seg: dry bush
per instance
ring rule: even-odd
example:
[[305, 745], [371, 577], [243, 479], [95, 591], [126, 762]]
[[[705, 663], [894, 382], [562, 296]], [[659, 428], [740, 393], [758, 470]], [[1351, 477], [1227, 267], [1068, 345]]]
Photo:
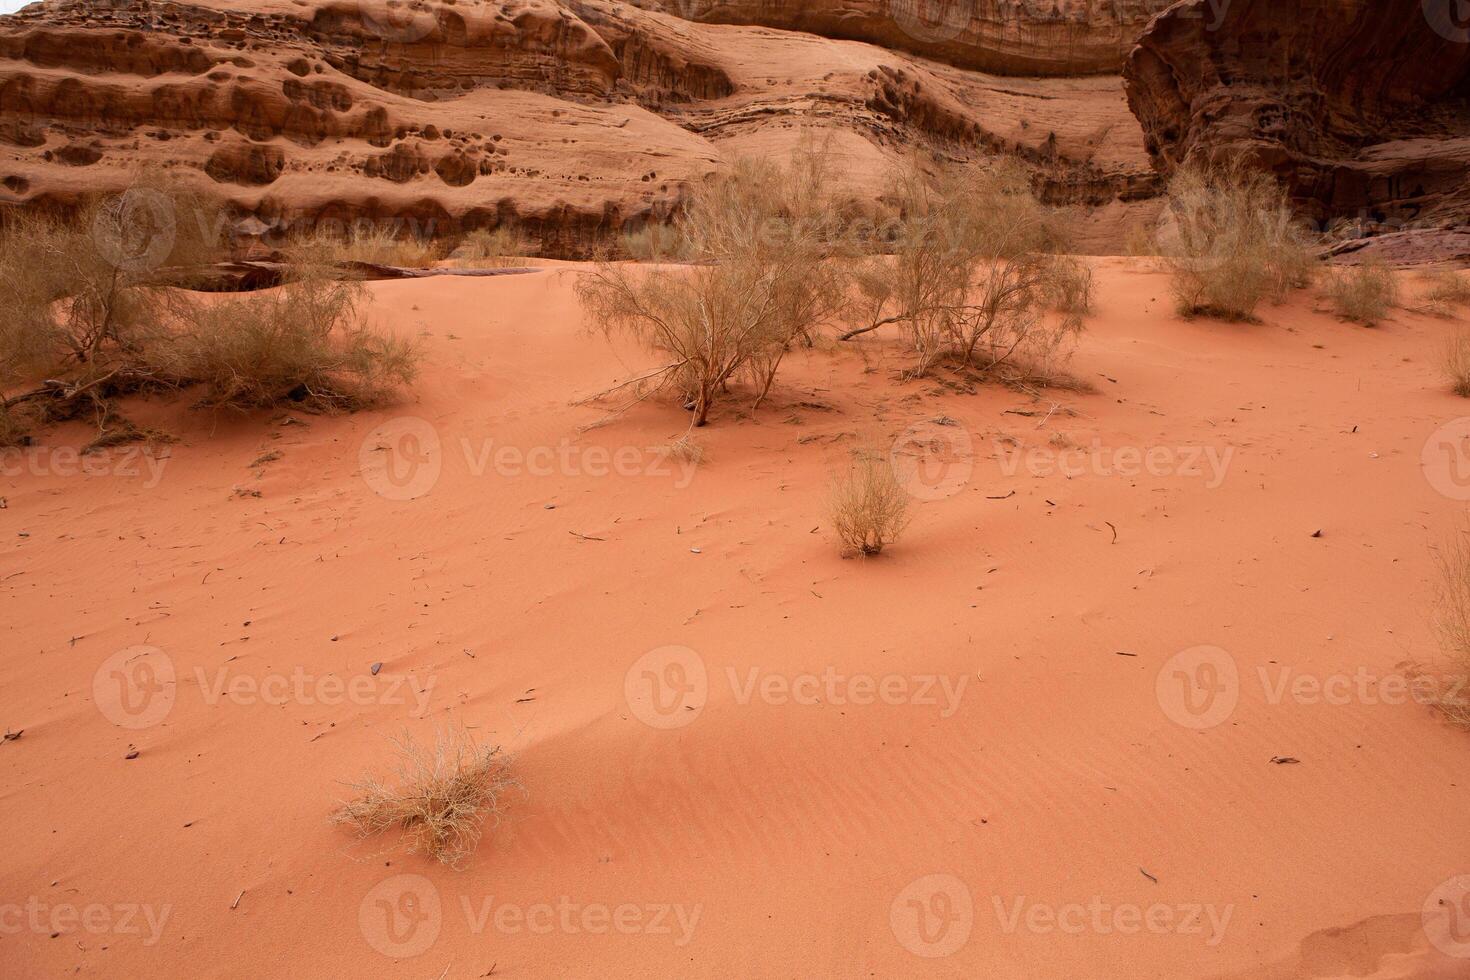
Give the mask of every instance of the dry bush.
[[[115, 199], [91, 202], [69, 220], [27, 213], [9, 215], [0, 239], [0, 387], [45, 379], [49, 384], [42, 394], [54, 403], [69, 401], [104, 388], [114, 391], [140, 386], [151, 379], [144, 352], [166, 333], [162, 325], [168, 293], [152, 285], [161, 268], [146, 251], [127, 253], [126, 236], [139, 234], [120, 213]], [[167, 258], [168, 244], [163, 239], [158, 250]]]
[[339, 807], [332, 815], [332, 822], [345, 825], [364, 838], [398, 829], [410, 853], [421, 852], [449, 866], [458, 866], [478, 845], [486, 818], [498, 823], [505, 810], [507, 792], [519, 785], [510, 774], [510, 762], [498, 747], [480, 747], [463, 727], [447, 728], [437, 734], [432, 749], [418, 744], [407, 734], [394, 742], [400, 756], [395, 769], [396, 782], [390, 783], [370, 774], [349, 785], [356, 796]]
[[1052, 310], [1063, 315], [1067, 322], [1081, 328], [1086, 318], [1095, 311], [1095, 279], [1091, 267], [1082, 259], [1072, 256], [1056, 256], [1053, 260], [1052, 276], [1047, 289], [1047, 297]]
[[871, 450], [857, 452], [848, 471], [834, 480], [829, 497], [829, 516], [842, 547], [844, 557], [877, 555], [897, 538], [909, 521], [910, 497], [898, 479], [889, 459]]
[[353, 262], [396, 267], [428, 267], [440, 258], [439, 244], [412, 234], [400, 236], [388, 225], [375, 225], [369, 222], [358, 222], [341, 232], [326, 227], [298, 235], [281, 249], [286, 262], [291, 265], [307, 262], [313, 264], [324, 262], [338, 266]]
[[1329, 278], [1326, 289], [1327, 295], [1343, 318], [1367, 326], [1377, 325], [1400, 301], [1397, 281], [1392, 270], [1380, 263], [1366, 262], [1361, 264], [1334, 271]]
[[489, 267], [511, 267], [517, 265], [519, 259], [534, 253], [534, 246], [516, 229], [502, 225], [493, 230], [477, 229], [464, 237], [453, 255], [467, 265]]
[[1316, 267], [1305, 233], [1295, 224], [1285, 190], [1274, 179], [1238, 159], [1228, 164], [1186, 164], [1169, 184], [1167, 214], [1172, 220], [1172, 234], [1166, 234], [1160, 248], [1171, 271], [1178, 312], [1186, 316], [1200, 314], [1236, 320], [1250, 320], [1262, 300], [1283, 301], [1289, 290], [1309, 285]]
[[18, 417], [43, 423], [90, 413], [102, 436], [129, 426], [117, 413], [114, 398], [144, 388], [207, 385], [210, 398], [223, 404], [256, 405], [290, 398], [350, 408], [373, 400], [390, 387], [412, 380], [415, 351], [407, 343], [368, 331], [358, 313], [361, 284], [332, 282], [326, 263], [332, 248], [325, 241], [296, 246], [292, 281], [279, 290], [226, 299], [191, 296], [159, 284], [176, 279], [169, 264], [196, 265], [211, 257], [209, 215], [195, 199], [146, 186], [88, 204], [67, 220], [22, 213], [10, 214], [0, 237], [0, 392], [9, 396], [0, 406], [10, 429], [19, 429]]
[[1437, 700], [1437, 706], [1453, 723], [1470, 728], [1470, 541], [1460, 532], [1438, 553], [1438, 562], [1441, 573], [1434, 620], [1444, 658], [1444, 696]]
[[1428, 312], [1447, 318], [1455, 315], [1456, 308], [1470, 305], [1470, 279], [1462, 276], [1453, 268], [1441, 268], [1428, 271], [1421, 276], [1427, 283], [1429, 287], [1424, 296]]
[[359, 281], [330, 279], [321, 265], [303, 265], [293, 269], [293, 277], [277, 289], [222, 299], [211, 297], [186, 301], [180, 308], [181, 327], [156, 356], [162, 372], [189, 383], [204, 385], [209, 404], [238, 408], [263, 407], [289, 400], [323, 408], [358, 409], [384, 400], [396, 387], [409, 385], [416, 375], [419, 352], [413, 341], [371, 328], [361, 314], [367, 291]]
[[644, 262], [663, 261], [684, 261], [688, 255], [687, 249], [676, 227], [669, 224], [650, 222], [637, 230], [624, 233], [621, 238], [623, 252], [631, 259]]
[[1445, 340], [1441, 356], [1442, 369], [1451, 386], [1453, 392], [1462, 397], [1470, 397], [1470, 329], [1458, 328]]
[[[921, 377], [942, 361], [975, 368], [1008, 378], [1037, 366], [1045, 374], [1052, 363], [1069, 355], [1091, 299], [1091, 276], [1085, 265], [1057, 257], [1058, 237], [1049, 216], [1033, 196], [1025, 172], [1006, 164], [972, 171], [940, 166], [931, 176], [916, 159], [896, 175], [891, 191], [898, 215], [891, 255], [875, 257], [862, 264], [856, 276], [866, 306], [859, 326], [841, 335], [844, 341], [891, 324], [898, 325], [916, 359], [911, 374]], [[1052, 304], [1068, 308], [1059, 320], [1044, 315]]]
[[20, 407], [14, 408], [6, 406], [0, 398], [0, 450], [24, 445], [28, 442], [29, 425]]
[[811, 343], [814, 330], [834, 316], [845, 299], [842, 270], [829, 260], [836, 252], [826, 231], [830, 201], [822, 154], [807, 151], [784, 168], [765, 161], [743, 160], [694, 189], [673, 225], [694, 265], [686, 268], [657, 267], [645, 269], [605, 262], [579, 280], [578, 292], [593, 324], [608, 334], [626, 331], [668, 362], [631, 384], [639, 399], [660, 390], [672, 390], [693, 413], [692, 426], [704, 426], [712, 406], [741, 380], [753, 390], [755, 408], [763, 402], [787, 353], [799, 342]]
[[1157, 240], [1154, 233], [1149, 225], [1135, 220], [1129, 224], [1124, 234], [1123, 246], [1125, 255], [1133, 257], [1150, 257], [1159, 255]]

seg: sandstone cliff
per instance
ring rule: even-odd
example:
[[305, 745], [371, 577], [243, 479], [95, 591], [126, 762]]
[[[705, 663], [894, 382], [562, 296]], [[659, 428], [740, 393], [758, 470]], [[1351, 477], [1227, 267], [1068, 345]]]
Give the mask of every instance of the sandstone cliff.
[[1185, 0], [1152, 21], [1128, 60], [1125, 75], [1128, 99], [1143, 128], [1148, 151], [1165, 174], [1192, 155], [1246, 151], [1286, 180], [1305, 212], [1325, 224], [1341, 219], [1360, 220], [1374, 230], [1463, 224], [1470, 210], [1470, 24], [1456, 20], [1454, 0], [1234, 0], [1212, 21], [1208, 0]]
[[466, 0], [411, 5], [355, 0], [115, 0], [33, 5], [0, 23], [0, 201], [61, 206], [85, 193], [122, 186], [137, 172], [164, 173], [225, 200], [259, 226], [331, 218], [402, 218], [435, 233], [514, 222], [540, 241], [545, 255], [582, 256], [596, 242], [668, 210], [683, 185], [742, 153], [785, 153], [808, 136], [830, 140], [845, 187], [873, 197], [893, 160], [917, 145], [962, 158], [1007, 151], [1029, 161], [1048, 200], [1078, 207], [1081, 245], [1102, 248], [1158, 185], [1116, 75], [1089, 74], [1116, 65], [1118, 39], [1081, 44], [1075, 66], [1048, 50], [1045, 30], [1012, 26], [994, 36], [1001, 63], [1077, 70], [1078, 78], [1004, 78], [859, 43], [769, 27], [711, 24], [610, 0]]

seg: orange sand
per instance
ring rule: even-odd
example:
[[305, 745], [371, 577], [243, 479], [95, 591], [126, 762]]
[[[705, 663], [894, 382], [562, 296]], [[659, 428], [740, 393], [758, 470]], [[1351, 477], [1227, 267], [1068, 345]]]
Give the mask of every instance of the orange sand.
[[[1406, 311], [1375, 330], [1343, 324], [1301, 296], [1250, 326], [1175, 319], [1165, 277], [1134, 260], [1099, 259], [1100, 308], [1072, 365], [1098, 392], [1031, 398], [994, 386], [971, 394], [892, 379], [904, 359], [891, 339], [792, 357], [772, 401], [752, 417], [730, 404], [699, 434], [707, 458], [693, 471], [648, 451], [683, 432], [679, 408], [647, 402], [612, 424], [578, 434], [604, 413], [569, 403], [650, 366], [648, 355], [586, 333], [565, 266], [520, 277], [392, 282], [371, 287], [383, 321], [426, 341], [426, 373], [405, 405], [352, 417], [233, 418], [154, 399], [129, 411], [180, 436], [157, 473], [120, 451], [76, 475], [64, 455], [8, 456], [0, 485], [0, 726], [24, 735], [0, 744], [0, 976], [300, 977], [949, 976], [1004, 978], [1470, 977], [1470, 903], [1455, 923], [1422, 913], [1441, 885], [1470, 871], [1470, 743], [1424, 706], [1379, 696], [1405, 661], [1432, 661], [1433, 546], [1464, 520], [1464, 502], [1435, 491], [1420, 455], [1435, 428], [1469, 412], [1438, 380], [1434, 350], [1449, 324]], [[460, 872], [327, 823], [343, 780], [388, 763], [386, 737], [456, 718], [513, 752], [525, 793]], [[823, 524], [827, 479], [861, 439], [886, 447], [911, 425], [944, 416], [899, 443], [903, 462], [922, 452], [914, 523], [889, 555], [843, 561]], [[1214, 700], [1183, 685], [1233, 663]], [[79, 425], [44, 434], [46, 447], [82, 445]], [[997, 450], [1004, 434], [1034, 452], [1019, 462]], [[1130, 477], [1130, 447], [1155, 459]], [[1051, 458], [1056, 432], [1081, 451]]]

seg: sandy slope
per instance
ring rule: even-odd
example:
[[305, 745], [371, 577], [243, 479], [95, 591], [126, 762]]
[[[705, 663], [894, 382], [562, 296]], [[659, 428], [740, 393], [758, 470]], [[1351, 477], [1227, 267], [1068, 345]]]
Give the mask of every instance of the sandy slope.
[[[1432, 355], [1446, 323], [1404, 312], [1376, 331], [1341, 324], [1300, 297], [1253, 327], [1173, 319], [1165, 278], [1130, 260], [1101, 260], [1102, 304], [1073, 366], [1099, 391], [1038, 402], [999, 388], [968, 394], [891, 380], [900, 355], [886, 344], [795, 359], [774, 402], [743, 421], [727, 409], [702, 436], [709, 458], [692, 473], [646, 452], [682, 431], [677, 408], [646, 404], [613, 425], [577, 434], [599, 411], [567, 404], [647, 365], [647, 356], [583, 334], [567, 268], [507, 279], [385, 283], [372, 288], [385, 321], [425, 338], [429, 365], [412, 404], [349, 418], [231, 419], [152, 402], [134, 412], [182, 435], [158, 473], [109, 456], [100, 475], [72, 475], [62, 455], [0, 481], [0, 726], [25, 733], [0, 745], [0, 975], [306, 977], [889, 976], [1156, 978], [1467, 977], [1470, 961], [1435, 951], [1420, 914], [1440, 883], [1470, 871], [1470, 744], [1419, 704], [1384, 704], [1373, 684], [1325, 704], [1306, 687], [1274, 697], [1282, 678], [1391, 677], [1401, 662], [1431, 658], [1432, 546], [1463, 518], [1464, 504], [1436, 491], [1420, 467], [1425, 440], [1466, 405], [1440, 390]], [[514, 751], [526, 794], [460, 873], [347, 837], [325, 821], [346, 777], [387, 760], [385, 737], [457, 717]], [[906, 539], [881, 560], [841, 561], [823, 526], [827, 476], [860, 438], [881, 444], [939, 415], [961, 424], [924, 427], [923, 502]], [[1213, 676], [1172, 657], [1203, 644], [1223, 649], [1238, 671], [1213, 700], [1183, 682]], [[998, 438], [1043, 451], [1055, 432], [1087, 451], [1058, 473], [1039, 451], [1014, 466]], [[1128, 448], [1155, 452], [1154, 474], [1118, 475]], [[52, 434], [47, 445], [81, 445], [81, 429]]]

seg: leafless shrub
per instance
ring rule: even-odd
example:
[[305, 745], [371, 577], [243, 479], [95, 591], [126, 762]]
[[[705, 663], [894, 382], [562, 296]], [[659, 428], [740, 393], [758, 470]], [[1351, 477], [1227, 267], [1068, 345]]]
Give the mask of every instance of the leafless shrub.
[[1460, 327], [1450, 334], [1445, 340], [1441, 354], [1441, 367], [1454, 393], [1462, 397], [1470, 397], [1470, 328]]
[[[159, 267], [151, 256], [131, 257], [119, 250], [127, 247], [125, 236], [137, 234], [112, 198], [92, 201], [70, 220], [23, 212], [10, 215], [0, 236], [0, 391], [27, 382], [45, 381], [44, 386], [15, 397], [49, 401], [46, 411], [60, 417], [77, 408], [79, 401], [144, 385], [154, 380], [144, 351], [166, 334], [163, 324], [168, 293], [152, 284]], [[167, 241], [156, 250], [166, 259], [173, 246]]]
[[[1069, 353], [1091, 300], [1090, 274], [1083, 265], [1055, 256], [1058, 240], [1050, 218], [1031, 193], [1025, 173], [1005, 165], [970, 171], [941, 166], [929, 175], [917, 159], [895, 176], [891, 192], [900, 215], [891, 256], [875, 257], [863, 263], [856, 276], [866, 304], [859, 326], [841, 335], [844, 341], [891, 324], [899, 326], [916, 359], [911, 374], [921, 377], [942, 361], [972, 367], [1001, 376], [1021, 365], [1049, 365]], [[1045, 316], [1050, 304], [1068, 307], [1060, 319]]]
[[692, 426], [704, 426], [712, 406], [736, 383], [744, 381], [753, 390], [755, 408], [764, 401], [783, 360], [795, 343], [811, 343], [813, 330], [833, 317], [845, 297], [841, 271], [828, 261], [835, 252], [824, 225], [829, 200], [822, 156], [812, 151], [783, 168], [765, 161], [743, 160], [695, 189], [673, 226], [694, 264], [686, 268], [637, 268], [605, 262], [579, 280], [578, 292], [593, 324], [608, 333], [627, 332], [667, 361], [632, 385], [640, 398], [660, 390], [672, 390], [693, 413]]
[[1252, 319], [1259, 303], [1266, 299], [1282, 302], [1289, 290], [1309, 285], [1316, 265], [1303, 232], [1295, 225], [1285, 190], [1269, 176], [1238, 160], [1224, 164], [1188, 164], [1170, 182], [1168, 195], [1172, 234], [1166, 234], [1160, 246], [1172, 275], [1177, 308], [1185, 317], [1199, 314], [1238, 320]]
[[228, 299], [192, 296], [161, 284], [178, 280], [171, 269], [200, 265], [213, 257], [209, 209], [196, 198], [142, 183], [119, 195], [93, 200], [67, 219], [22, 212], [8, 215], [0, 239], [0, 407], [8, 429], [22, 429], [21, 420], [43, 423], [90, 413], [102, 439], [131, 425], [117, 414], [115, 398], [143, 388], [207, 385], [211, 399], [224, 404], [255, 405], [287, 398], [351, 407], [373, 400], [387, 388], [410, 381], [414, 359], [411, 345], [367, 330], [358, 313], [361, 284], [333, 282], [328, 265], [337, 247], [324, 240], [295, 244], [288, 254], [297, 261], [292, 280], [283, 289]]
[[1449, 318], [1455, 316], [1457, 308], [1470, 306], [1470, 279], [1459, 274], [1455, 269], [1446, 267], [1428, 271], [1421, 276], [1429, 286], [1423, 297], [1426, 311], [1442, 317]]
[[508, 791], [519, 786], [510, 773], [510, 762], [498, 747], [480, 747], [461, 726], [440, 731], [432, 748], [421, 746], [406, 734], [395, 742], [399, 755], [394, 783], [369, 774], [350, 786], [356, 797], [343, 803], [332, 815], [332, 822], [349, 827], [361, 838], [371, 837], [397, 828], [410, 853], [421, 852], [449, 866], [459, 866], [477, 847], [487, 818], [497, 824], [504, 812]]
[[1463, 533], [1458, 533], [1438, 553], [1440, 576], [1434, 621], [1444, 656], [1448, 683], [1443, 685], [1450, 694], [1438, 700], [1437, 705], [1449, 720], [1462, 727], [1470, 728], [1470, 543]]
[[1072, 256], [1055, 256], [1053, 260], [1052, 276], [1048, 286], [1048, 299], [1052, 310], [1063, 315], [1069, 323], [1081, 328], [1086, 318], [1094, 313], [1095, 295], [1095, 280], [1091, 267], [1082, 259]]
[[871, 450], [856, 452], [850, 468], [834, 480], [829, 497], [829, 516], [845, 557], [877, 555], [896, 539], [908, 524], [910, 499], [887, 458]]
[[342, 231], [323, 228], [299, 235], [286, 244], [281, 250], [288, 264], [295, 265], [305, 262], [311, 264], [326, 263], [339, 266], [354, 262], [385, 266], [417, 268], [431, 265], [440, 258], [440, 245], [434, 241], [411, 234], [399, 235], [391, 225], [379, 225], [368, 222], [359, 222]]
[[625, 254], [632, 259], [645, 262], [668, 261], [683, 261], [688, 257], [688, 251], [675, 225], [651, 222], [636, 230], [622, 235], [622, 247]]
[[156, 359], [165, 373], [187, 383], [204, 385], [209, 404], [238, 408], [266, 407], [289, 400], [324, 408], [355, 409], [382, 401], [396, 388], [413, 382], [420, 353], [412, 341], [371, 328], [362, 317], [365, 289], [359, 281], [329, 279], [320, 265], [295, 268], [293, 278], [277, 289], [235, 297], [190, 299], [179, 307], [181, 326], [168, 343], [160, 345]]
[[454, 254], [464, 265], [488, 267], [510, 267], [519, 264], [520, 259], [533, 253], [534, 247], [517, 228], [501, 226], [493, 230], [477, 229], [464, 236]]
[[1377, 325], [1399, 302], [1398, 285], [1392, 270], [1378, 262], [1367, 262], [1335, 271], [1328, 278], [1326, 291], [1341, 317], [1365, 326]]

